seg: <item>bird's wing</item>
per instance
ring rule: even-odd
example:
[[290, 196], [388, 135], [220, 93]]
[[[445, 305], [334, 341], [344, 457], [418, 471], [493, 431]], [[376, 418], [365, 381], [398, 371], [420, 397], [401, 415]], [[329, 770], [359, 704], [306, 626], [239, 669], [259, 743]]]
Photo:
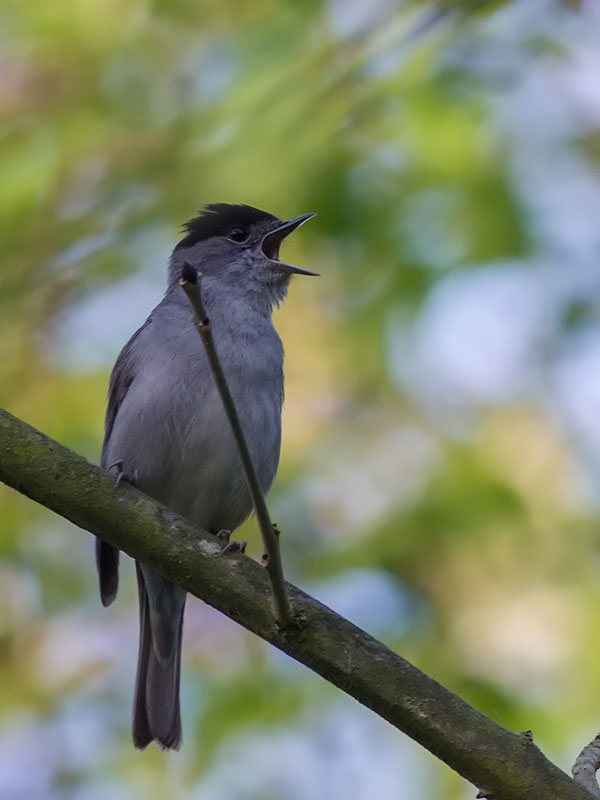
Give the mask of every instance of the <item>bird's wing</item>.
[[105, 468], [110, 465], [105, 464], [105, 455], [118, 411], [136, 375], [136, 369], [131, 357], [134, 343], [143, 330], [151, 323], [153, 318], [149, 317], [144, 323], [131, 337], [121, 351], [113, 368], [109, 383], [107, 410], [105, 418], [105, 431], [102, 449], [101, 465]]
[[[105, 432], [101, 460], [101, 465], [105, 468], [109, 466], [106, 462], [107, 447], [114, 425], [117, 414], [129, 388], [135, 379], [136, 371], [132, 357], [132, 351], [135, 340], [151, 322], [151, 316], [146, 321], [133, 335], [124, 347], [118, 357], [110, 377], [107, 410], [105, 420]], [[108, 543], [97, 537], [96, 542], [96, 562], [99, 576], [101, 600], [104, 606], [108, 606], [115, 599], [118, 588], [119, 566], [119, 550]]]

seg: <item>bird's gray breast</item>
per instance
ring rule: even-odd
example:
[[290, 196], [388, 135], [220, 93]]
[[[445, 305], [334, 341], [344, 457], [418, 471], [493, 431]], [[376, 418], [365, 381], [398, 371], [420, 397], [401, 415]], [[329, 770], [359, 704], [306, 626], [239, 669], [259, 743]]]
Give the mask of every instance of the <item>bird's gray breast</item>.
[[[137, 470], [139, 487], [206, 529], [235, 528], [249, 515], [252, 506], [237, 447], [200, 338], [190, 322], [189, 309], [166, 307], [156, 309], [146, 336], [140, 338], [135, 355], [139, 369], [117, 416], [108, 447], [107, 462], [123, 458], [127, 471]], [[241, 313], [234, 314], [211, 314], [215, 344], [263, 490], [269, 492], [278, 466], [281, 438], [281, 410], [283, 395], [283, 351], [281, 342], [269, 318], [250, 309]]]

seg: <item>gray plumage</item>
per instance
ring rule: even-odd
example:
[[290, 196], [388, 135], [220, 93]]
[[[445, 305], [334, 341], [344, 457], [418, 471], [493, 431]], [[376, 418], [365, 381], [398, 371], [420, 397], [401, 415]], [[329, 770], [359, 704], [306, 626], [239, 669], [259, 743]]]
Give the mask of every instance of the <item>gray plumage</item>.
[[[279, 261], [279, 245], [283, 238], [312, 215], [305, 215], [287, 223], [251, 207], [217, 204], [186, 225], [186, 236], [173, 251], [169, 269], [169, 284], [164, 298], [121, 351], [111, 375], [101, 466], [122, 460], [124, 473], [135, 477], [137, 487], [207, 530], [236, 529], [251, 512], [252, 506], [238, 452], [184, 292], [178, 283], [184, 261], [201, 271], [203, 298], [211, 321], [215, 343], [240, 419], [263, 491], [267, 494], [275, 478], [280, 452], [283, 391], [283, 347], [271, 321], [272, 308], [284, 299], [291, 272], [313, 274]], [[140, 642], [133, 714], [133, 740], [141, 749], [154, 740], [163, 748], [178, 748], [181, 741], [179, 694], [182, 627], [186, 593], [143, 564], [136, 563], [140, 605]], [[96, 553], [103, 605], [113, 602], [118, 589], [118, 551], [98, 539]]]

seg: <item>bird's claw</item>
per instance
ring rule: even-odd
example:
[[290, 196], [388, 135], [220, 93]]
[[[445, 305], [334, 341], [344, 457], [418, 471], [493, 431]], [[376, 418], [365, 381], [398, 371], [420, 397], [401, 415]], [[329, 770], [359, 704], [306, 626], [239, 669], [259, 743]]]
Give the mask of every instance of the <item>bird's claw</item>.
[[228, 542], [221, 552], [221, 555], [224, 555], [232, 553], [245, 553], [247, 544], [247, 540], [243, 540], [241, 543], [237, 541], [232, 541]]
[[221, 529], [215, 533], [216, 537], [226, 545], [229, 544], [232, 531], [228, 529]]
[[241, 542], [235, 541], [231, 541], [230, 539], [232, 531], [228, 529], [221, 529], [217, 531], [213, 528], [210, 531], [219, 541], [223, 543], [223, 547], [221, 551], [221, 555], [240, 552], [241, 553], [245, 553], [247, 543], [245, 540]]
[[118, 487], [120, 483], [125, 482], [135, 486], [139, 476], [137, 469], [134, 470], [133, 475], [130, 475], [123, 470], [123, 460], [119, 459], [108, 466], [107, 471], [111, 471], [114, 467], [118, 471], [115, 480], [115, 487]]

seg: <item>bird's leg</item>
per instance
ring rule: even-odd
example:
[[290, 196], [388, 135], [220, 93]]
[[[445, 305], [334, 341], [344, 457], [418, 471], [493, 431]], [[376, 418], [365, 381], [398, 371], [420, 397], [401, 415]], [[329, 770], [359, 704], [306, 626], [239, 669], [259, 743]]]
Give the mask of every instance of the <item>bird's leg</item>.
[[226, 545], [229, 544], [232, 531], [228, 529], [221, 529], [217, 531], [211, 528], [211, 532], [221, 541]]
[[211, 532], [224, 544], [221, 554], [224, 555], [230, 553], [239, 552], [244, 553], [246, 549], [247, 543], [245, 540], [241, 542], [231, 541], [230, 539], [232, 531], [228, 529], [222, 529], [218, 531], [212, 529]]
[[119, 486], [120, 482], [125, 482], [135, 486], [138, 479], [138, 473], [137, 469], [134, 470], [133, 475], [130, 475], [123, 470], [123, 460], [121, 458], [108, 466], [107, 471], [111, 471], [115, 467], [117, 472], [115, 482], [115, 487]]

